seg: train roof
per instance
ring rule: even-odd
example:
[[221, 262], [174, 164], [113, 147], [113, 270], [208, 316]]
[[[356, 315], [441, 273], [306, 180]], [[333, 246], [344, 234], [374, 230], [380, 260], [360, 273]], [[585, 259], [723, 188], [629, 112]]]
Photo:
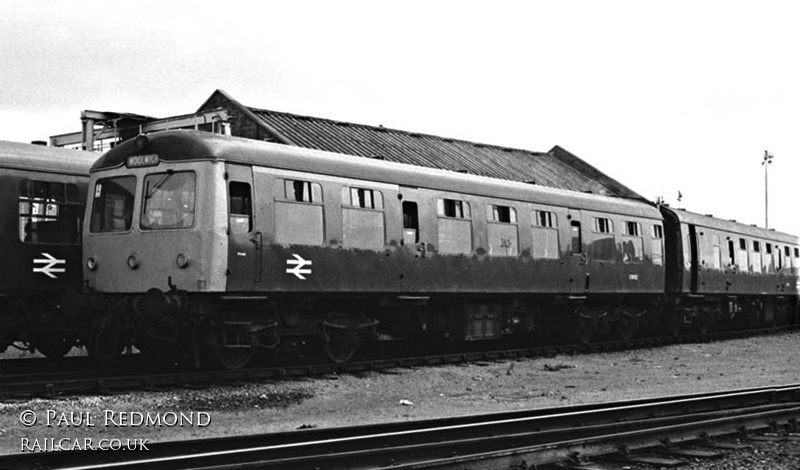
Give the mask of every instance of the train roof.
[[800, 241], [797, 236], [786, 233], [745, 224], [730, 220], [725, 220], [708, 215], [704, 215], [687, 211], [683, 209], [673, 209], [662, 205], [662, 210], [666, 210], [670, 212], [682, 223], [705, 227], [738, 234], [754, 238], [769, 240], [797, 245]]
[[82, 175], [88, 176], [91, 165], [100, 157], [98, 153], [84, 151], [7, 141], [0, 141], [0, 168], [6, 168], [63, 174]]
[[461, 173], [450, 171], [308, 149], [190, 130], [160, 132], [131, 139], [118, 145], [100, 158], [92, 167], [92, 172], [124, 166], [128, 156], [137, 155], [158, 154], [160, 161], [195, 161], [208, 159], [342, 177], [362, 179], [385, 183], [507, 199], [534, 202], [572, 208], [660, 219], [661, 215], [653, 205], [643, 199], [632, 199], [609, 197]]

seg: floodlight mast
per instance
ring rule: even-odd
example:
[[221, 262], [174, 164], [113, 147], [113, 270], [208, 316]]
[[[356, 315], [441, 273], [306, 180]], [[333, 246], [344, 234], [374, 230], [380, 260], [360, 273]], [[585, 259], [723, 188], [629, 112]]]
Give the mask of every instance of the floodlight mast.
[[765, 228], [769, 229], [768, 218], [768, 168], [772, 161], [774, 157], [765, 149], [763, 159], [761, 164], [764, 166], [765, 192]]

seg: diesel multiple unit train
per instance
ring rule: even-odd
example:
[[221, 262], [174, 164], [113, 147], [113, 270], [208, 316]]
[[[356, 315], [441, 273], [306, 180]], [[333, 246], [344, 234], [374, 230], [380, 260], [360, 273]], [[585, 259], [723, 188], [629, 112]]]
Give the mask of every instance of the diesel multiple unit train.
[[[795, 236], [632, 199], [613, 198], [193, 131], [167, 131], [128, 139], [93, 163], [87, 190], [76, 177], [77, 201], [86, 201], [82, 233], [83, 278], [62, 289], [57, 308], [41, 315], [64, 329], [51, 331], [44, 353], [55, 356], [67, 345], [84, 344], [91, 355], [110, 360], [130, 347], [161, 361], [220, 364], [231, 369], [245, 365], [256, 353], [279, 359], [302, 350], [322, 351], [334, 362], [348, 361], [356, 350], [375, 341], [442, 342], [501, 340], [530, 345], [562, 333], [587, 344], [595, 335], [612, 333], [629, 340], [639, 329], [679, 335], [683, 329], [736, 328], [797, 322], [800, 240]], [[3, 201], [13, 200], [13, 209], [4, 209], [2, 236], [24, 244], [23, 220], [36, 219], [20, 184], [4, 185]], [[4, 280], [1, 340], [41, 344], [7, 326], [22, 317], [21, 311], [7, 308], [21, 297], [8, 297], [5, 281], [27, 282], [13, 276]], [[63, 254], [36, 248], [27, 257], [54, 271]], [[79, 249], [74, 242], [67, 266], [72, 266]], [[68, 190], [61, 207], [72, 207]], [[36, 335], [48, 339], [47, 329], [38, 329]]]
[[640, 201], [564, 191], [544, 187], [192, 131], [169, 131], [130, 139], [108, 152], [92, 166], [83, 235], [85, 291], [97, 306], [89, 351], [111, 357], [131, 344], [147, 355], [214, 361], [231, 368], [243, 366], [256, 351], [289, 351], [301, 347], [316, 347], [334, 361], [347, 361], [364, 342], [383, 340], [479, 341], [513, 337], [532, 343], [539, 336], [567, 332], [588, 343], [596, 333], [615, 332], [628, 340], [640, 326], [657, 327], [676, 335], [687, 325], [705, 333], [709, 328], [789, 323], [797, 320], [800, 243], [795, 236]]
[[37, 350], [48, 356], [60, 357], [76, 345], [81, 345], [87, 338], [89, 319], [85, 310], [74, 309], [67, 315], [59, 306], [68, 302], [60, 297], [63, 292], [79, 292], [82, 284], [81, 231], [90, 167], [99, 156], [93, 153], [11, 142], [0, 141], [0, 352], [14, 346], [32, 351]]

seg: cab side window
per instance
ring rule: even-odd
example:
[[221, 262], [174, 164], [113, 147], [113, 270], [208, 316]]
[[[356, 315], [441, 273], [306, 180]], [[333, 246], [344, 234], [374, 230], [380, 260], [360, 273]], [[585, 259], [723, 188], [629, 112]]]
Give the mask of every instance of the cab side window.
[[252, 229], [252, 203], [251, 188], [250, 184], [241, 182], [231, 182], [229, 185], [229, 226], [232, 233], [249, 233]]

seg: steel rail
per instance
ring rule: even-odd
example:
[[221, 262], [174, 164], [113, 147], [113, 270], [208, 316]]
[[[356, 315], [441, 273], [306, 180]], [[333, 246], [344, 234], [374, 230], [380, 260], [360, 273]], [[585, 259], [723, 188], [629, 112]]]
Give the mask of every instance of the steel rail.
[[[579, 406], [456, 418], [254, 436], [156, 444], [150, 445], [150, 453], [64, 452], [31, 455], [27, 454], [0, 457], [0, 468], [29, 468], [34, 464], [47, 468], [99, 469], [200, 468], [374, 468], [390, 464], [399, 469], [403, 465], [449, 465], [454, 462], [452, 455], [472, 455], [455, 459], [493, 460], [523, 457], [528, 462], [535, 455], [542, 463], [551, 455], [564, 456], [580, 447], [581, 454], [592, 455], [595, 447], [607, 450], [608, 444], [599, 445], [590, 439], [612, 436], [663, 436], [679, 441], [683, 435], [665, 434], [664, 430], [697, 429], [693, 423], [725, 423], [728, 431], [731, 423], [749, 423], [758, 418], [790, 419], [800, 416], [800, 384], [782, 386]], [[549, 446], [566, 442], [555, 450]], [[626, 445], [635, 448], [638, 441]]]

